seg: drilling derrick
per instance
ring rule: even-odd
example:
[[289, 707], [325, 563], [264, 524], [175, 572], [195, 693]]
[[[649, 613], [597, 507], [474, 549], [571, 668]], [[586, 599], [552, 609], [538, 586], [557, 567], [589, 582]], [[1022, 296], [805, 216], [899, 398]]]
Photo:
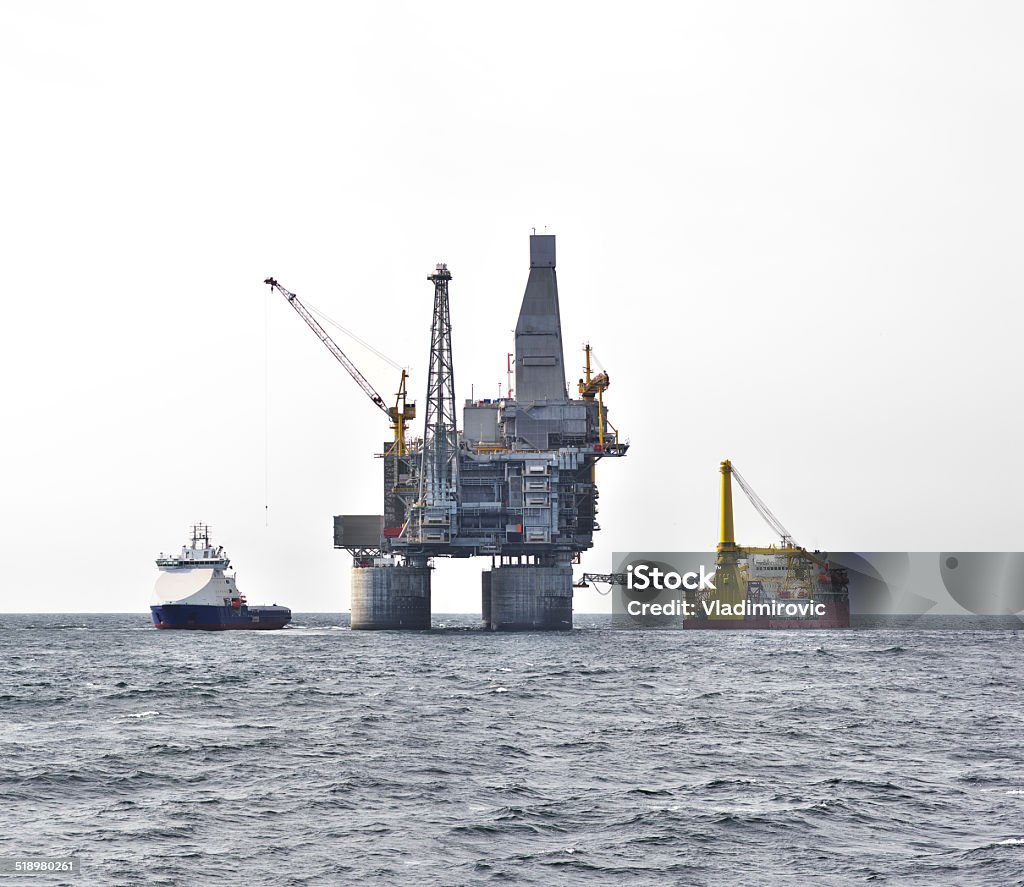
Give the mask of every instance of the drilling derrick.
[[452, 277], [446, 264], [438, 264], [434, 273], [427, 278], [434, 283], [434, 303], [427, 394], [427, 405], [421, 459], [419, 494], [414, 532], [422, 543], [447, 543], [457, 528], [457, 498], [456, 494], [458, 441], [456, 421], [448, 284]]
[[[355, 563], [352, 572], [352, 629], [430, 629], [431, 555], [448, 555], [453, 533], [458, 526], [457, 491], [459, 442], [456, 421], [448, 285], [452, 275], [445, 264], [438, 264], [428, 279], [435, 284], [424, 437], [418, 453], [384, 454], [385, 511], [380, 550], [374, 558]], [[416, 500], [410, 503], [402, 493], [415, 483]]]

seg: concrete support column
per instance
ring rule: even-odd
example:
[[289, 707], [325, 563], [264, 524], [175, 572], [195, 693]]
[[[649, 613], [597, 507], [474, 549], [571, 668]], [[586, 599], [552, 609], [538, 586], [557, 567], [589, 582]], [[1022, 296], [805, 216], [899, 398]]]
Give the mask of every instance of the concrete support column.
[[428, 630], [431, 626], [431, 570], [425, 563], [417, 564], [353, 567], [351, 575], [351, 626], [353, 630]]
[[491, 601], [492, 587], [491, 583], [492, 571], [486, 570], [481, 573], [481, 586], [482, 620], [484, 627], [489, 629], [491, 620]]
[[495, 631], [568, 630], [572, 629], [572, 568], [567, 565], [544, 566], [532, 565], [503, 565], [490, 572], [490, 614], [489, 627]]

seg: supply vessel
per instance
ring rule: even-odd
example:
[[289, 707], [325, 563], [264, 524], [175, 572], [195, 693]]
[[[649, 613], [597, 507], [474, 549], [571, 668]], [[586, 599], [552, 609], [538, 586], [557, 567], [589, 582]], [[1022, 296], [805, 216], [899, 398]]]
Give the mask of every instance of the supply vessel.
[[249, 606], [237, 587], [235, 575], [227, 573], [232, 565], [223, 547], [211, 545], [209, 526], [197, 522], [192, 528], [190, 545], [183, 546], [179, 555], [161, 555], [155, 560], [160, 572], [154, 590], [159, 603], [151, 606], [153, 625], [161, 629], [209, 630], [267, 630], [284, 628], [291, 620], [291, 609], [276, 604], [268, 606]]
[[[729, 461], [721, 462], [720, 541], [717, 548], [714, 588], [687, 592], [687, 614], [683, 628], [738, 629], [822, 629], [850, 627], [849, 582], [847, 571], [830, 563], [827, 553], [807, 550], [795, 544], [792, 537]], [[762, 517], [781, 537], [780, 546], [756, 547], [738, 545], [735, 540], [732, 500], [733, 477]]]

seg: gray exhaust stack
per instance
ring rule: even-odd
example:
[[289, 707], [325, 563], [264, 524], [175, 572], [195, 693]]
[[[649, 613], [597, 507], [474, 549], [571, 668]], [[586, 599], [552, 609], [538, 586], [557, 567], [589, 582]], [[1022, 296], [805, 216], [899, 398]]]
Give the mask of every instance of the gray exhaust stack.
[[563, 401], [567, 399], [565, 383], [564, 364], [555, 263], [555, 235], [532, 235], [530, 239], [530, 272], [515, 333], [516, 363], [516, 386], [514, 392], [515, 400], [522, 404], [545, 400]]

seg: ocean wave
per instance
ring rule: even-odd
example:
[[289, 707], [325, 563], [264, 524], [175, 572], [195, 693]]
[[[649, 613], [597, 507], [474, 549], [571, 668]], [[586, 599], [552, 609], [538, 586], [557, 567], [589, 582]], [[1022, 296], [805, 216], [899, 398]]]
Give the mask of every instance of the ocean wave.
[[808, 635], [766, 632], [740, 637], [600, 630], [601, 620], [573, 635], [491, 636], [444, 616], [448, 629], [429, 635], [359, 634], [328, 613], [257, 641], [242, 635], [167, 638], [127, 617], [82, 617], [88, 630], [0, 630], [0, 796], [8, 845], [40, 852], [77, 851], [89, 885], [222, 883], [261, 887], [295, 884], [557, 884], [842, 885], [862, 883], [1006, 885], [1021, 881], [1019, 742], [1019, 704], [1024, 695], [1024, 670], [1004, 667], [1019, 660], [1020, 635], [1006, 632], [870, 630]]

